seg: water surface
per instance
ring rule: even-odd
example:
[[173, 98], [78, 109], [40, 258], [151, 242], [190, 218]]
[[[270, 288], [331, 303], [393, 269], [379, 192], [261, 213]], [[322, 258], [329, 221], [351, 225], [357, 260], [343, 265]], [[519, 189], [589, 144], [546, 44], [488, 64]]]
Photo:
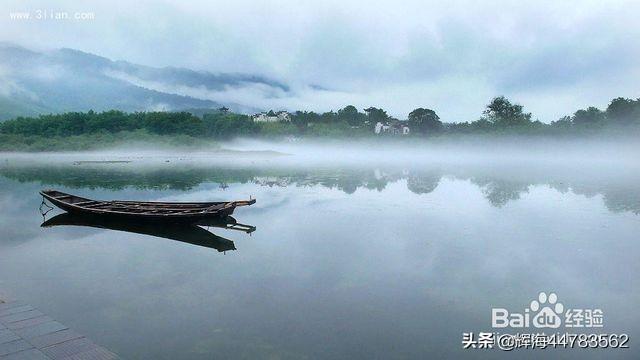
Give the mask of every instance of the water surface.
[[[565, 305], [604, 309], [606, 333], [629, 333], [632, 349], [605, 352], [610, 358], [635, 358], [640, 319], [636, 307], [640, 302], [639, 259], [640, 207], [640, 173], [635, 166], [552, 162], [380, 164], [278, 164], [278, 159], [208, 164], [177, 160], [103, 164], [6, 159], [0, 167], [0, 290], [34, 305], [125, 358], [186, 359], [235, 358], [346, 358], [507, 357], [497, 350], [480, 353], [461, 349], [462, 331], [489, 331], [491, 307], [522, 309], [541, 291], [554, 291]], [[236, 249], [224, 251], [148, 235], [78, 226], [41, 227], [39, 189], [53, 188], [91, 198], [188, 201], [258, 198], [256, 205], [237, 210], [236, 220], [257, 228], [252, 234], [210, 227], [213, 234], [232, 241]], [[549, 351], [544, 355], [565, 358], [602, 357], [605, 353], [581, 351]], [[519, 352], [518, 357], [540, 358], [539, 352]]]

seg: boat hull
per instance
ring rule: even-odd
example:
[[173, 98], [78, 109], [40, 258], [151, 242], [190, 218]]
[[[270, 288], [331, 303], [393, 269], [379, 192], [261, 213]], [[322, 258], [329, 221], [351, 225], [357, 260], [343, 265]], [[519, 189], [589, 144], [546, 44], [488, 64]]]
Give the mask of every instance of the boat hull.
[[197, 203], [161, 202], [110, 201], [97, 201], [53, 190], [46, 190], [39, 192], [44, 198], [57, 207], [70, 213], [103, 216], [113, 218], [131, 219], [157, 221], [191, 223], [213, 218], [225, 218], [233, 214], [236, 207], [254, 204], [256, 199], [246, 201]]

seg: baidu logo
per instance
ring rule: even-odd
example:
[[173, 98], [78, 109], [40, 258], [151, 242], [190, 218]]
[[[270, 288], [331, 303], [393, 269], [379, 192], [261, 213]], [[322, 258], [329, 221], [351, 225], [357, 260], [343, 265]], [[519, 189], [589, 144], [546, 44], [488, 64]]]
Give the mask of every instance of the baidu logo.
[[556, 293], [552, 292], [548, 294], [545, 292], [539, 292], [537, 299], [532, 300], [527, 308], [522, 312], [510, 312], [506, 309], [502, 308], [492, 308], [492, 328], [528, 328], [528, 327], [557, 329], [564, 324], [565, 327], [603, 327], [603, 312], [599, 309], [565, 309], [564, 305], [558, 301], [558, 297]]

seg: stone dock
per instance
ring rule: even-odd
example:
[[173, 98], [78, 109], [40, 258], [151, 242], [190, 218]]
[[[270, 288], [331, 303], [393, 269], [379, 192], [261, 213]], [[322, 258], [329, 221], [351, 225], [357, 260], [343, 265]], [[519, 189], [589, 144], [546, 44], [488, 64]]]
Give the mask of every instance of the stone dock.
[[60, 359], [71, 360], [102, 360], [121, 359], [116, 355], [102, 347], [97, 345], [87, 338], [73, 331], [66, 326], [27, 304], [19, 301], [0, 298], [0, 360], [56, 360]]

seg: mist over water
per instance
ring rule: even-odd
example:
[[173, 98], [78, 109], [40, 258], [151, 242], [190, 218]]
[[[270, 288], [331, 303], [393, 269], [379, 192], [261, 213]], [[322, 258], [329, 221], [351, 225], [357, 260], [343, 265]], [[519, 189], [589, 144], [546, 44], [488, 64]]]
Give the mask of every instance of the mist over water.
[[0, 153], [0, 159], [29, 162], [106, 161], [132, 161], [143, 164], [169, 160], [195, 164], [238, 163], [252, 163], [267, 161], [272, 165], [282, 164], [303, 166], [311, 164], [349, 164], [353, 165], [376, 164], [423, 164], [450, 163], [469, 164], [486, 162], [507, 164], [521, 162], [554, 163], [560, 162], [573, 163], [583, 162], [587, 164], [621, 162], [633, 167], [639, 164], [640, 141], [634, 137], [566, 139], [568, 138], [518, 137], [439, 139], [428, 141], [417, 139], [370, 139], [334, 140], [290, 139], [276, 141], [249, 139], [238, 139], [216, 143], [209, 146], [203, 146], [183, 148], [158, 144], [125, 144], [109, 150], [73, 152], [12, 153]]
[[244, 151], [268, 150], [295, 155], [295, 159], [301, 162], [309, 161], [334, 163], [338, 162], [371, 163], [424, 163], [451, 162], [470, 163], [478, 161], [500, 162], [505, 161], [532, 160], [542, 162], [567, 161], [598, 161], [637, 160], [636, 154], [640, 154], [640, 141], [632, 138], [612, 139], [570, 139], [532, 138], [524, 137], [514, 137], [481, 139], [464, 138], [457, 140], [444, 139], [427, 142], [413, 139], [377, 140], [308, 140], [288, 142], [274, 142], [251, 140], [241, 140], [225, 143], [222, 147]]

